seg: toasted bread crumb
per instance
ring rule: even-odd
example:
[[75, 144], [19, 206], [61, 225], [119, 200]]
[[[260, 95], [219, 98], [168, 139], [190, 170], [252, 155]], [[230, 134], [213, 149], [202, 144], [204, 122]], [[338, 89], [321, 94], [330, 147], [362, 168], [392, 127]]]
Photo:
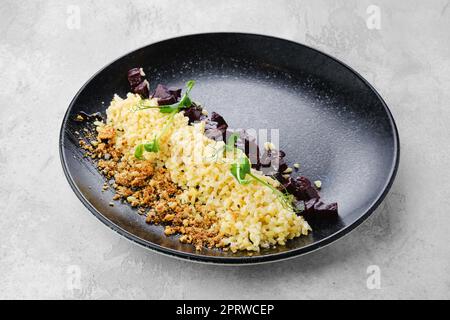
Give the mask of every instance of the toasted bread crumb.
[[[98, 132], [96, 143], [88, 143], [83, 138], [79, 140], [80, 146], [86, 150], [86, 155], [94, 159], [100, 172], [108, 179], [114, 179], [113, 183], [105, 183], [101, 189], [105, 190], [109, 188], [115, 190], [114, 200], [122, 200], [137, 208], [139, 214], [144, 215], [146, 223], [158, 225], [162, 223], [165, 227], [164, 232], [166, 236], [181, 234], [179, 242], [193, 244], [198, 251], [205, 247], [222, 247], [222, 240], [224, 236], [219, 229], [216, 216], [207, 212], [203, 206], [199, 205], [194, 206], [181, 203], [177, 196], [182, 192], [171, 180], [169, 172], [164, 168], [156, 168], [154, 164], [148, 161], [129, 162], [123, 155], [122, 151], [115, 144], [116, 133], [113, 128], [107, 125], [102, 125], [96, 128]], [[109, 206], [114, 206], [114, 202], [110, 202]]]

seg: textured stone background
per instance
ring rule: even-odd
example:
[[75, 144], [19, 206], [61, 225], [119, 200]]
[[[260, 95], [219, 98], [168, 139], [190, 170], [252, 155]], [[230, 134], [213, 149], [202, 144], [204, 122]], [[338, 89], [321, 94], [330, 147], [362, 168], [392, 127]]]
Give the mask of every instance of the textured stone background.
[[[450, 130], [450, 1], [323, 1], [204, 1], [32, 1], [2, 0], [0, 5], [0, 298], [350, 298], [450, 298], [450, 168], [449, 144]], [[369, 220], [345, 238], [317, 252], [292, 260], [274, 264], [249, 267], [225, 267], [194, 264], [154, 254], [129, 242], [105, 227], [85, 209], [72, 192], [63, 175], [58, 155], [58, 132], [64, 112], [75, 93], [90, 76], [110, 61], [136, 48], [154, 41], [184, 34], [211, 31], [237, 31], [267, 34], [298, 41], [332, 54], [362, 73], [379, 91], [391, 108], [401, 135], [402, 157], [398, 176], [387, 199]], [[367, 7], [373, 3], [381, 8], [381, 30], [370, 30], [366, 27]], [[381, 269], [381, 289], [368, 290], [366, 268], [375, 264]], [[80, 29], [69, 29], [66, 25], [68, 5], [79, 5], [81, 16]]]

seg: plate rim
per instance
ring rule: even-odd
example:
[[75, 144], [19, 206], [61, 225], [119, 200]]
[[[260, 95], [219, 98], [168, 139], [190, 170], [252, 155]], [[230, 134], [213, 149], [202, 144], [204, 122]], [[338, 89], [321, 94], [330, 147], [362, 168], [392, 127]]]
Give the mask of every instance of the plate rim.
[[[71, 101], [64, 115], [61, 125], [59, 136], [59, 154], [65, 177], [76, 196], [91, 213], [105, 225], [130, 241], [154, 252], [172, 257], [190, 261], [221, 265], [250, 265], [280, 261], [304, 255], [322, 248], [344, 237], [364, 222], [379, 206], [388, 194], [397, 175], [400, 159], [400, 140], [397, 126], [393, 116], [387, 104], [375, 88], [358, 72], [342, 61], [322, 51], [299, 42], [274, 36], [256, 33], [236, 32], [206, 32], [181, 35], [153, 42], [130, 51], [105, 65], [88, 79], [77, 92]], [[382, 192], [378, 195], [376, 199], [362, 215], [352, 223], [327, 237], [306, 246], [282, 252], [258, 256], [235, 257], [211, 256], [185, 252], [162, 246], [147, 240], [143, 239], [124, 229], [107, 218], [90, 203], [80, 191], [70, 173], [64, 153], [64, 133], [71, 109], [80, 95], [92, 80], [109, 66], [135, 52], [156, 44], [189, 37], [208, 36], [213, 35], [248, 36], [253, 36], [288, 42], [294, 45], [301, 46], [331, 59], [350, 71], [372, 91], [380, 101], [388, 117], [394, 137], [394, 160], [389, 173], [389, 178], [382, 188]]]

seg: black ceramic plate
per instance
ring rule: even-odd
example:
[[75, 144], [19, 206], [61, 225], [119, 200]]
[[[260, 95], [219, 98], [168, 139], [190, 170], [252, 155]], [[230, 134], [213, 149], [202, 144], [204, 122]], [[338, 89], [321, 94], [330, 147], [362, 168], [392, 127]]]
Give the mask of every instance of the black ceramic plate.
[[[162, 253], [198, 261], [218, 263], [243, 264], [278, 260], [310, 252], [340, 238], [358, 225], [371, 214], [384, 198], [394, 179], [399, 161], [399, 138], [393, 118], [387, 106], [371, 85], [352, 69], [330, 56], [300, 44], [267, 36], [235, 33], [213, 33], [180, 37], [152, 44], [132, 52], [108, 65], [91, 78], [80, 90], [72, 101], [64, 118], [60, 135], [60, 151], [63, 168], [73, 190], [87, 208], [106, 225], [139, 244]], [[176, 236], [166, 237], [161, 226], [148, 225], [135, 211], [125, 204], [108, 205], [113, 195], [111, 191], [101, 192], [104, 180], [90, 160], [83, 157], [74, 131], [81, 130], [83, 125], [73, 120], [79, 112], [104, 112], [114, 93], [124, 96], [129, 88], [126, 77], [127, 69], [142, 65], [153, 88], [159, 83], [182, 87], [187, 80], [195, 79], [197, 83], [192, 93], [195, 100], [201, 102], [210, 111], [216, 111], [222, 114], [232, 128], [280, 129], [280, 148], [285, 151], [289, 163], [301, 162], [301, 173], [315, 180], [321, 180], [323, 185], [322, 196], [325, 200], [339, 202], [339, 220], [316, 222], [312, 234], [289, 241], [287, 245], [265, 250], [251, 256], [243, 252], [234, 254], [217, 250], [196, 251], [191, 245], [181, 244]]]

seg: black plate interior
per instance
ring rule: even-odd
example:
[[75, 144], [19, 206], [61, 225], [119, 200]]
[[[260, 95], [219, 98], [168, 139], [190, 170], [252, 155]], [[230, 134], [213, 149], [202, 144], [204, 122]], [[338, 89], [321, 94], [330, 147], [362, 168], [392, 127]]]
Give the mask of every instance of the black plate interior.
[[[266, 36], [234, 33], [214, 33], [180, 37], [156, 43], [130, 53], [107, 66], [90, 79], [71, 102], [62, 125], [60, 143], [61, 158], [66, 175], [74, 191], [91, 212], [106, 224], [128, 238], [152, 249], [184, 258], [218, 263], [251, 263], [276, 260], [308, 252], [331, 242], [355, 227], [374, 210], [386, 194], [394, 178], [398, 164], [399, 150], [398, 134], [392, 117], [386, 105], [373, 88], [353, 70], [330, 56], [297, 43]], [[312, 235], [291, 240], [286, 246], [262, 251], [252, 256], [242, 253], [233, 254], [217, 250], [196, 251], [192, 246], [179, 243], [177, 237], [164, 237], [162, 227], [149, 225], [130, 206], [117, 204], [113, 208], [108, 205], [113, 195], [111, 191], [101, 192], [104, 180], [90, 160], [83, 157], [74, 131], [81, 130], [83, 125], [73, 120], [80, 111], [91, 113], [105, 110], [114, 93], [124, 96], [129, 88], [126, 77], [127, 69], [142, 65], [153, 89], [159, 83], [182, 87], [189, 78], [198, 81], [191, 95], [210, 111], [216, 111], [223, 115], [231, 128], [280, 129], [280, 146], [287, 154], [289, 164], [301, 163], [300, 173], [323, 183], [322, 197], [328, 201], [338, 201], [340, 212], [339, 220], [315, 223]]]

